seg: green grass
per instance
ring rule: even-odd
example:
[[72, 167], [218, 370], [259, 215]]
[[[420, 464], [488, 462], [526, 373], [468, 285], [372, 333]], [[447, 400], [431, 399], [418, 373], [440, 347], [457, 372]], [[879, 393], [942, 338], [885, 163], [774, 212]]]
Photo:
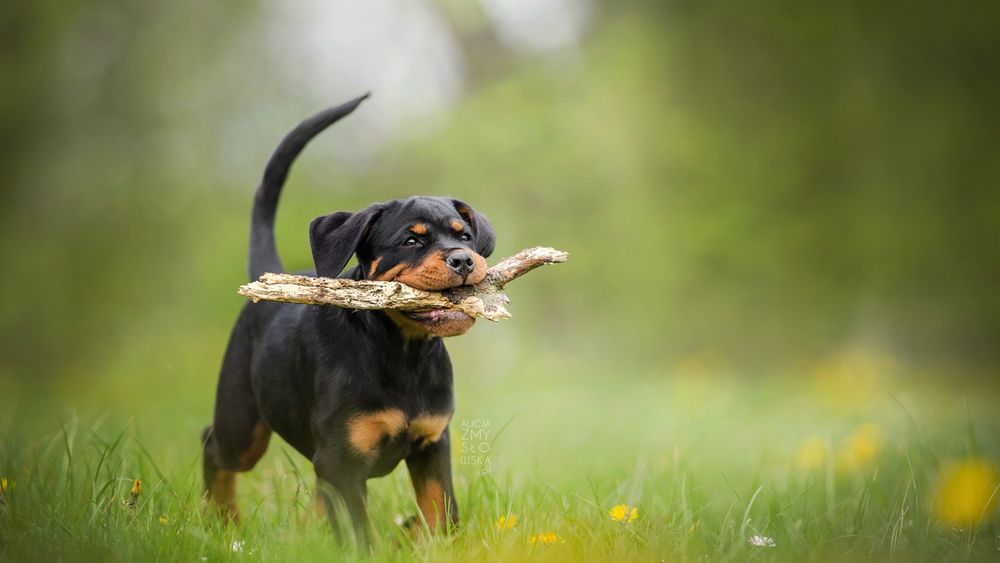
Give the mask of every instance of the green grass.
[[[981, 526], [957, 529], [934, 519], [935, 481], [948, 460], [969, 457], [1000, 460], [1000, 419], [992, 386], [951, 388], [946, 379], [904, 374], [876, 363], [838, 360], [781, 376], [737, 377], [701, 358], [647, 373], [616, 374], [544, 357], [483, 371], [495, 377], [469, 377], [472, 356], [457, 355], [459, 408], [452, 426], [456, 487], [462, 522], [458, 533], [412, 542], [394, 525], [394, 516], [414, 514], [416, 504], [403, 468], [370, 484], [370, 507], [375, 535], [371, 560], [729, 560], [997, 560], [1000, 530], [993, 511]], [[0, 560], [95, 560], [280, 561], [357, 559], [358, 553], [337, 540], [313, 512], [313, 476], [309, 463], [277, 438], [255, 470], [240, 477], [241, 525], [224, 527], [202, 503], [197, 433], [209, 416], [212, 384], [208, 378], [193, 378], [204, 392], [191, 394], [183, 377], [162, 382], [154, 390], [129, 388], [112, 373], [89, 387], [38, 392], [13, 385], [0, 421], [0, 474], [11, 484], [0, 503]], [[869, 453], [851, 460], [849, 438], [866, 424], [876, 425], [881, 435]], [[814, 468], [803, 468], [797, 450], [810, 439], [828, 452]], [[607, 512], [619, 502], [638, 506], [641, 516], [631, 524], [614, 523]], [[491, 436], [463, 439], [461, 424], [479, 420], [490, 423]], [[489, 449], [490, 469], [463, 455], [463, 448]], [[775, 539], [775, 548], [751, 547], [747, 539], [756, 533]], [[134, 509], [127, 506], [133, 479], [142, 479], [143, 490]], [[530, 545], [532, 535], [552, 532], [560, 539], [551, 545]], [[516, 515], [517, 527], [503, 531], [495, 525], [500, 515]]]

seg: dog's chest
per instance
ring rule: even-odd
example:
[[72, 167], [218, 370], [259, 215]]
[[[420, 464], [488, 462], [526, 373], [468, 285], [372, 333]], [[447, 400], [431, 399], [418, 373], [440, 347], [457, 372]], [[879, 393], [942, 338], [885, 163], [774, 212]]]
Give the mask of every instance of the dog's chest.
[[421, 413], [414, 416], [408, 416], [401, 409], [391, 408], [357, 415], [347, 421], [347, 438], [350, 446], [358, 455], [373, 461], [387, 445], [407, 445], [418, 448], [423, 448], [440, 441], [452, 417], [453, 412], [429, 413]]

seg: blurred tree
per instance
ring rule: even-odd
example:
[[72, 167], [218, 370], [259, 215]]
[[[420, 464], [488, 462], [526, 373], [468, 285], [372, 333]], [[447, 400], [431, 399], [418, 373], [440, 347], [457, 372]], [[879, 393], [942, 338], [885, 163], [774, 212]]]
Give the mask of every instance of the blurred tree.
[[[321, 138], [298, 166], [278, 222], [279, 240], [290, 267], [308, 264], [304, 224], [321, 212], [414, 193], [448, 193], [470, 199], [499, 225], [501, 253], [539, 242], [568, 249], [573, 259], [560, 272], [515, 289], [518, 334], [528, 347], [542, 340], [556, 352], [641, 369], [702, 351], [761, 366], [794, 362], [855, 342], [891, 347], [906, 357], [1000, 366], [999, 247], [994, 243], [1000, 216], [1000, 160], [995, 158], [998, 37], [996, 6], [973, 11], [941, 6], [803, 5], [648, 1], [596, 4], [584, 44], [538, 54], [505, 51], [483, 12], [446, 3], [471, 68], [465, 96], [442, 126], [384, 150], [365, 168], [347, 168], [326, 158], [334, 152]], [[8, 7], [2, 15], [0, 161], [6, 172], [0, 211], [0, 252], [8, 273], [0, 283], [6, 297], [0, 305], [0, 372], [22, 376], [94, 372], [115, 361], [133, 366], [151, 349], [184, 349], [214, 358], [240, 300], [231, 293], [243, 276], [247, 210], [260, 165], [275, 141], [297, 119], [318, 108], [277, 82], [265, 18], [253, 3], [87, 4], [56, 0]], [[181, 287], [180, 270], [201, 274], [202, 288]], [[364, 130], [344, 128], [339, 142], [348, 144]], [[601, 305], [595, 296], [613, 291], [626, 297]], [[533, 307], [556, 291], [562, 304]]]

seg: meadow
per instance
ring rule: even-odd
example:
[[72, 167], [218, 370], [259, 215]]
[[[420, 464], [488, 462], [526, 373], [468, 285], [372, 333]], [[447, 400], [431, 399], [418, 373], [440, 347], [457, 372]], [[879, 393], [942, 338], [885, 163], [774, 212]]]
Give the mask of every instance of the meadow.
[[[0, 561], [592, 560], [597, 561], [996, 561], [1000, 556], [1000, 377], [1000, 244], [1000, 161], [995, 156], [1000, 74], [983, 72], [1000, 52], [998, 21], [986, 12], [923, 2], [896, 7], [853, 4], [573, 0], [486, 1], [312, 0], [131, 3], [55, 0], [0, 11], [5, 57], [0, 69], [0, 264]], [[511, 285], [511, 321], [480, 324], [450, 343], [457, 395], [452, 444], [461, 525], [452, 535], [410, 539], [394, 522], [417, 508], [404, 468], [369, 484], [374, 546], [370, 552], [338, 541], [314, 512], [312, 466], [276, 437], [256, 469], [240, 478], [242, 522], [224, 527], [202, 501], [199, 435], [211, 419], [217, 372], [246, 278], [247, 229], [253, 189], [276, 142], [301, 119], [369, 91], [374, 94], [360, 109], [310, 144], [290, 175], [275, 225], [280, 252], [289, 272], [312, 267], [307, 225], [319, 215], [417, 194], [456, 196], [490, 218], [498, 234], [495, 259], [538, 244], [567, 250], [571, 259]]]
[[[627, 386], [611, 371], [597, 375], [568, 359], [550, 363], [527, 357], [499, 366], [493, 340], [504, 327], [489, 326], [452, 342], [460, 404], [451, 428], [461, 526], [450, 535], [411, 537], [394, 522], [415, 512], [415, 502], [404, 468], [369, 483], [374, 545], [364, 558], [372, 561], [563, 560], [668, 561], [672, 560], [919, 561], [997, 560], [1000, 529], [995, 517], [1000, 416], [991, 387], [973, 385], [943, 401], [944, 383], [930, 374], [906, 373], [888, 359], [868, 351], [848, 351], [803, 368], [802, 373], [736, 375], [710, 357], [693, 356], [676, 365], [633, 376]], [[12, 561], [167, 560], [260, 561], [358, 560], [366, 550], [335, 538], [325, 521], [315, 515], [311, 464], [277, 438], [255, 470], [240, 477], [242, 522], [225, 527], [202, 500], [197, 434], [210, 413], [211, 377], [174, 377], [150, 390], [111, 378], [100, 389], [51, 391], [44, 406], [22, 394], [16, 408], [5, 409], [0, 446], [0, 474], [6, 480], [0, 509], [0, 557]], [[73, 408], [53, 409], [59, 395]]]

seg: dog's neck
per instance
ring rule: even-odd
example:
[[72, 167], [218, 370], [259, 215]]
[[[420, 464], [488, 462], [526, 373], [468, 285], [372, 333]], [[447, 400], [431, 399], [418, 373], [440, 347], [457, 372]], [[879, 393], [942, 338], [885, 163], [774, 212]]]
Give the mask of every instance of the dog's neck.
[[[363, 311], [368, 317], [368, 329], [381, 332], [379, 340], [385, 344], [378, 349], [385, 379], [384, 383], [400, 389], [409, 389], [414, 392], [429, 384], [450, 384], [450, 368], [446, 375], [432, 367], [443, 361], [448, 362], [446, 349], [442, 338], [433, 336], [417, 336], [410, 334], [389, 316], [392, 311]], [[440, 377], [445, 377], [439, 381], [435, 381]]]
[[[371, 311], [367, 312], [372, 318], [378, 320], [381, 328], [386, 331], [393, 341], [399, 341], [403, 350], [419, 352], [425, 349], [431, 350], [441, 346], [441, 338], [424, 331], [418, 324], [408, 319], [396, 311]], [[340, 277], [358, 281], [367, 279], [364, 269], [359, 265], [344, 272]]]

